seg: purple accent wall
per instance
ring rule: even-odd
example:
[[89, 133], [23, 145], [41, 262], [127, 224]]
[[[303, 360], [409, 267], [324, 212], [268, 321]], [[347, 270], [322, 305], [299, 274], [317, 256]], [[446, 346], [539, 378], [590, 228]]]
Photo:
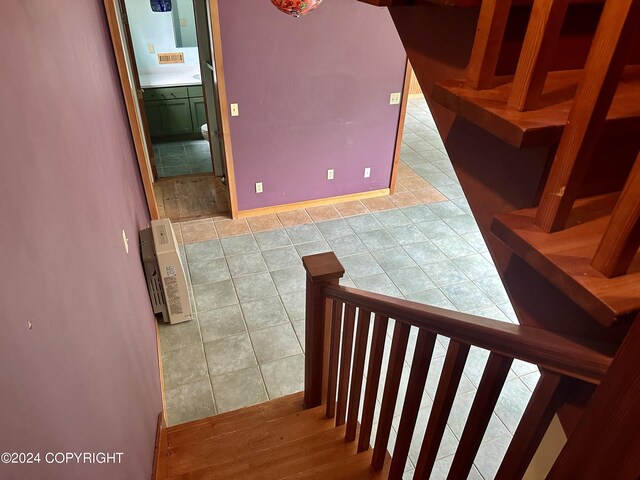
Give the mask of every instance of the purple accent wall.
[[[387, 9], [376, 8], [355, 1], [327, 0], [316, 10], [301, 18], [292, 18], [280, 12], [267, 0], [219, 1], [223, 55], [228, 103], [239, 103], [239, 117], [230, 117], [231, 131], [239, 210], [243, 210], [367, 191], [389, 187], [399, 112], [399, 105], [389, 106], [389, 94], [402, 91], [406, 55]], [[326, 181], [328, 168], [335, 168], [335, 180]], [[256, 194], [254, 184], [263, 181], [264, 193]], [[364, 167], [372, 167], [370, 179], [363, 179]]]
[[[43, 456], [40, 465], [0, 465], [0, 479], [150, 479], [157, 414], [162, 409], [154, 324], [138, 252], [137, 231], [149, 221], [121, 92], [102, 0], [73, 1], [9, 0], [3, 2], [0, 18], [0, 44], [6, 45], [0, 76], [0, 212], [1, 224], [0, 257], [3, 279], [0, 294], [0, 452], [40, 452]], [[122, 465], [49, 465], [44, 462], [45, 452], [124, 452]], [[124, 252], [122, 228], [130, 238], [130, 254]]]

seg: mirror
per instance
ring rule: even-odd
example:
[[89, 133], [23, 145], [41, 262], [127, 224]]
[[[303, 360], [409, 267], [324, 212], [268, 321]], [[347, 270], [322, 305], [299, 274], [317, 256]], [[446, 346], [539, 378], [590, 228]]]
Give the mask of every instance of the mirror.
[[173, 0], [171, 12], [173, 23], [175, 42], [176, 47], [180, 48], [193, 47], [197, 47], [195, 19], [192, 0]]

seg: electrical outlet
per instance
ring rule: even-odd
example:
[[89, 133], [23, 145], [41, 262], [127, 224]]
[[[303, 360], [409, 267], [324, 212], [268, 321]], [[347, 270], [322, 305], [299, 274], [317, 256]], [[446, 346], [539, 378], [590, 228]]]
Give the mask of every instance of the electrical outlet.
[[255, 190], [257, 194], [262, 193], [263, 191], [263, 186], [262, 182], [257, 182], [255, 185]]
[[369, 178], [371, 175], [371, 169], [370, 167], [366, 167], [364, 170], [364, 178]]
[[395, 93], [392, 93], [390, 96], [390, 105], [395, 105], [400, 104], [401, 100], [401, 93], [399, 92]]
[[230, 105], [231, 115], [232, 116], [234, 117], [239, 116], [239, 108], [237, 103], [234, 103]]
[[148, 53], [153, 54], [155, 53], [155, 47], [153, 43], [148, 43], [147, 45]]
[[328, 169], [327, 172], [327, 180], [333, 180], [334, 178], [334, 169]]
[[188, 24], [188, 22], [186, 18], [180, 18], [179, 21], [180, 27], [186, 27]]

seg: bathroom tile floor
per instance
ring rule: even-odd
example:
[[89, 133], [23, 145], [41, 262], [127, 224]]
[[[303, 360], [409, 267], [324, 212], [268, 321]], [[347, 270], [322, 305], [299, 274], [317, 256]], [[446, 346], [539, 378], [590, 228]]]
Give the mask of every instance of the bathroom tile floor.
[[[300, 257], [333, 249], [347, 271], [341, 284], [516, 324], [517, 320], [459, 184], [424, 99], [411, 99], [406, 119], [396, 193], [388, 197], [338, 204], [239, 220], [209, 219], [175, 224], [193, 296], [197, 319], [183, 324], [160, 327], [160, 332], [168, 422], [177, 424], [257, 403], [303, 389], [305, 276]], [[513, 365], [469, 478], [492, 479], [540, 374], [534, 366], [517, 361]], [[474, 347], [469, 355], [432, 478], [445, 478], [489, 353]], [[417, 429], [407, 464], [407, 476], [415, 464], [449, 339], [439, 337], [432, 362]], [[399, 415], [394, 422], [393, 439], [399, 420]], [[411, 340], [414, 344], [417, 332], [412, 332]]]
[[200, 140], [192, 140], [161, 142], [153, 142], [153, 149], [158, 175], [160, 178], [191, 174], [204, 173], [212, 173], [213, 170], [211, 160], [211, 156], [208, 142], [204, 139]]

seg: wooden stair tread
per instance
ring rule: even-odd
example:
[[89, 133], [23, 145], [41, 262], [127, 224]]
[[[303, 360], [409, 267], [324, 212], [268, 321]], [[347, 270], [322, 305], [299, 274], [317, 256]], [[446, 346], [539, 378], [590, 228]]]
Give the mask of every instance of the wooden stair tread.
[[294, 394], [285, 396], [270, 401], [214, 416], [170, 427], [167, 430], [169, 443], [174, 447], [196, 443], [224, 435], [253, 426], [257, 423], [262, 423], [300, 412], [304, 410], [303, 400], [304, 396], [303, 391]]
[[[306, 410], [302, 409], [301, 394], [288, 397], [220, 416], [225, 429], [218, 429], [215, 435], [208, 437], [202, 433], [205, 425], [216, 425], [216, 416], [183, 426], [169, 435], [167, 463], [169, 478], [245, 479], [316, 478], [385, 478], [386, 469], [374, 475], [370, 468], [371, 452], [356, 453], [356, 442], [346, 443], [344, 439], [344, 427], [336, 428], [333, 419], [326, 419], [324, 406]], [[334, 476], [332, 472], [349, 472], [349, 476]], [[193, 430], [194, 437], [189, 441], [188, 434]]]
[[[484, 90], [476, 90], [466, 85], [465, 80], [450, 80], [436, 84], [433, 89], [433, 99], [464, 118], [490, 132], [513, 146], [520, 148], [554, 144], [558, 143], [567, 120], [577, 86], [582, 77], [583, 70], [551, 71], [547, 78], [541, 101], [541, 108], [524, 112], [507, 108], [507, 103], [511, 88], [512, 77], [497, 77], [495, 88]], [[608, 115], [604, 131], [604, 135], [621, 135], [637, 132], [640, 127], [640, 66], [627, 66]]]
[[577, 200], [575, 204], [566, 229], [550, 234], [543, 231], [535, 225], [536, 207], [497, 216], [493, 222], [491, 230], [500, 239], [531, 266], [543, 275], [601, 323], [610, 326], [616, 321], [629, 319], [640, 310], [640, 252], [636, 256], [628, 274], [609, 279], [591, 266], [591, 261], [607, 225], [618, 194], [609, 194]]

